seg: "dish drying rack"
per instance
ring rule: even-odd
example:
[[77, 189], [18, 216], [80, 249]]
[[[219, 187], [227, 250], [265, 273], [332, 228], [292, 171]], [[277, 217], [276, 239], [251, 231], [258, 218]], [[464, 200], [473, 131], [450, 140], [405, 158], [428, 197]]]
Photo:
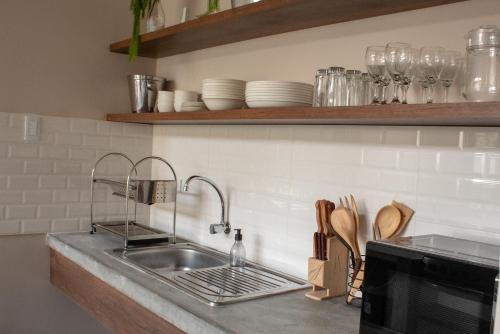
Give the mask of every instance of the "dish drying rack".
[[[131, 246], [163, 242], [176, 243], [177, 176], [174, 169], [166, 160], [160, 157], [150, 156], [144, 158], [135, 163], [125, 154], [117, 152], [113, 152], [105, 155], [98, 159], [94, 165], [91, 174], [91, 203], [90, 208], [91, 234], [96, 233], [98, 229], [110, 232], [123, 238], [124, 246], [124, 250]], [[103, 221], [97, 222], [94, 217], [95, 209], [94, 197], [95, 184], [104, 184], [109, 186], [113, 192], [113, 195], [124, 198], [125, 204], [125, 219], [117, 221]], [[173, 222], [173, 234], [169, 234], [154, 228], [137, 222], [137, 204], [151, 205], [160, 203], [174, 203]], [[110, 157], [120, 157], [126, 160], [130, 164], [131, 168], [125, 180], [115, 180], [108, 178], [96, 178], [96, 171], [101, 162]], [[159, 161], [167, 166], [173, 174], [173, 180], [142, 180], [137, 178], [137, 167], [150, 159]], [[134, 201], [134, 212], [132, 221], [130, 218], [130, 201]], [[136, 178], [131, 178], [133, 174]]]

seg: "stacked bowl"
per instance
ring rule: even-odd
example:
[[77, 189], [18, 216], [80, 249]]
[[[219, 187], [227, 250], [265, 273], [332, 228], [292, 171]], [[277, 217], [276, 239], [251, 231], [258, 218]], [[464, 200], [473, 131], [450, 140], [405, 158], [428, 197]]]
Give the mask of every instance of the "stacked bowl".
[[202, 83], [202, 99], [209, 110], [217, 110], [238, 109], [244, 107], [245, 103], [245, 92], [246, 82], [241, 80], [231, 79], [217, 79], [204, 79]]
[[252, 81], [247, 83], [246, 88], [246, 103], [251, 108], [278, 107], [299, 107], [312, 106], [313, 92], [313, 85], [304, 83], [284, 81]]

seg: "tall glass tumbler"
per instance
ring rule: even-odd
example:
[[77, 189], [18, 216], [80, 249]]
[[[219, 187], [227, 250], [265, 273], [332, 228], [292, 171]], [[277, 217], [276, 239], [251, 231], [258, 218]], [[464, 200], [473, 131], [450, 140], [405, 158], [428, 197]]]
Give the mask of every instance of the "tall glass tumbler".
[[362, 73], [361, 77], [362, 85], [361, 93], [362, 95], [361, 101], [361, 105], [368, 105], [372, 102], [375, 92], [374, 93], [373, 81], [369, 73]]
[[346, 106], [357, 106], [361, 105], [361, 90], [362, 86], [361, 75], [361, 71], [357, 70], [346, 70]]
[[313, 107], [322, 107], [327, 105], [327, 93], [328, 77], [328, 73], [326, 69], [319, 69], [316, 73], [313, 100]]
[[345, 106], [346, 104], [345, 98], [346, 94], [346, 81], [345, 68], [341, 67], [330, 67], [328, 70], [328, 79], [327, 102], [327, 106]]

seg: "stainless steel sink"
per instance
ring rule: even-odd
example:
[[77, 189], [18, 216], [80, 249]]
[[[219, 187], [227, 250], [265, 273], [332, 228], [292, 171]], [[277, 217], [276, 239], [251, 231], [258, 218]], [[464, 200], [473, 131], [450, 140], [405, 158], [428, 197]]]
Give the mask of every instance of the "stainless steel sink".
[[228, 265], [228, 256], [220, 252], [191, 243], [183, 243], [172, 245], [129, 249], [125, 251], [121, 249], [108, 251], [108, 253], [124, 262], [160, 279], [167, 284], [175, 287], [212, 306], [238, 302], [287, 292], [305, 288], [309, 286], [305, 281], [269, 269], [253, 263], [249, 263], [243, 268], [233, 268]]

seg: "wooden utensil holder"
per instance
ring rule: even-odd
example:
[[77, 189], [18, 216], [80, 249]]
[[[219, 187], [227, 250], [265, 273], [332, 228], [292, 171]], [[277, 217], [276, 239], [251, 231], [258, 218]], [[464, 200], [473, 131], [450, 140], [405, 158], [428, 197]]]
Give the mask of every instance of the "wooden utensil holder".
[[308, 298], [319, 301], [332, 298], [338, 296], [346, 295], [347, 278], [348, 274], [348, 249], [335, 237], [329, 237], [326, 239], [327, 249], [327, 261], [319, 260], [312, 257], [308, 259], [308, 280], [313, 286], [312, 291], [310, 291], [304, 295]]

